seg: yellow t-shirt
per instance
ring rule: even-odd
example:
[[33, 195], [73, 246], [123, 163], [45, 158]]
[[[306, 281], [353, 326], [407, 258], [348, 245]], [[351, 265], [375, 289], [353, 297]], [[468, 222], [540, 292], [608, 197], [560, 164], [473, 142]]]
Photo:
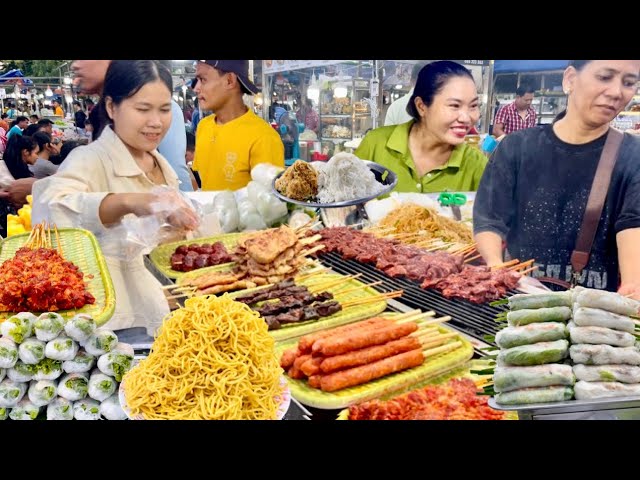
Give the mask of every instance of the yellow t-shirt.
[[237, 190], [246, 186], [251, 179], [250, 174], [252, 168], [260, 163], [269, 163], [277, 166], [284, 167], [284, 146], [277, 132], [266, 122], [249, 110], [245, 114], [223, 125], [216, 124], [215, 115], [210, 115], [199, 122], [197, 130], [195, 156], [192, 169], [198, 171], [202, 182], [202, 190], [209, 191], [228, 190]]
[[64, 112], [61, 106], [57, 106], [55, 109], [55, 113], [54, 113], [56, 116], [60, 116], [64, 117]]

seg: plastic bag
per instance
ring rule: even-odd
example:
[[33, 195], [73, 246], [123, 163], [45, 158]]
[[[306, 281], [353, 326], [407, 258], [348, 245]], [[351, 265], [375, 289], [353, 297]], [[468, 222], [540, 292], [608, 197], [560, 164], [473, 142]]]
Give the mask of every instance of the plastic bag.
[[263, 185], [255, 181], [250, 181], [247, 187], [248, 197], [252, 205], [254, 205], [267, 226], [271, 226], [279, 220], [284, 218], [288, 214], [287, 204], [276, 197], [271, 192], [271, 188]]
[[255, 206], [251, 202], [249, 197], [238, 202], [239, 223], [239, 227], [241, 231], [252, 230], [259, 230], [266, 229], [267, 225]]
[[260, 163], [254, 167], [251, 171], [251, 176], [252, 180], [270, 189], [272, 188], [273, 179], [284, 169], [268, 163]]
[[233, 192], [229, 191], [222, 191], [215, 196], [213, 203], [213, 212], [217, 215], [220, 226], [225, 233], [236, 232], [239, 227], [239, 216], [235, 197]]

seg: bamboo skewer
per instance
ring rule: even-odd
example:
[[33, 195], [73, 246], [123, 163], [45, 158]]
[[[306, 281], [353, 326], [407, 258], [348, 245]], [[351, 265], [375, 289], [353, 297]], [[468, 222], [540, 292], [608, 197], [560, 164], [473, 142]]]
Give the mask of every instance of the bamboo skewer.
[[454, 350], [462, 346], [462, 342], [458, 341], [450, 344], [447, 344], [440, 347], [429, 349], [423, 350], [423, 355], [425, 358]]
[[312, 248], [309, 250], [303, 250], [298, 254], [296, 258], [306, 257], [307, 256], [312, 254], [325, 248], [325, 245], [316, 245], [318, 246]]
[[523, 271], [519, 272], [523, 276], [536, 270], [540, 267], [537, 266], [535, 266], [533, 267]]
[[493, 270], [504, 268], [518, 264], [520, 262], [519, 259], [515, 259], [508, 262], [505, 262], [501, 264], [496, 265], [491, 268]]
[[508, 268], [509, 270], [514, 271], [520, 270], [532, 265], [535, 261], [535, 259], [531, 259], [527, 261]]
[[394, 317], [390, 317], [390, 319], [397, 322], [397, 321], [407, 319], [414, 316], [418, 315], [422, 313], [420, 309], [415, 309], [395, 316]]
[[319, 291], [323, 291], [329, 288], [331, 288], [361, 277], [362, 273], [356, 274], [348, 276], [337, 278], [339, 279], [333, 279], [309, 286], [308, 287], [309, 291], [314, 292]]
[[400, 319], [402, 320], [396, 320], [394, 319], [395, 322], [399, 324], [411, 322], [416, 322], [416, 323], [429, 317], [435, 316], [435, 312], [433, 311], [427, 311], [429, 312], [420, 313], [416, 315], [414, 313], [411, 317], [407, 317]]
[[469, 263], [482, 257], [482, 255], [480, 254], [478, 254], [474, 256], [466, 259], [465, 258], [464, 263]]
[[391, 292], [373, 297], [364, 298], [341, 303], [343, 309], [353, 306], [357, 306], [380, 301], [387, 300], [400, 297], [404, 293], [400, 289], [399, 291]]
[[425, 348], [429, 348], [436, 347], [445, 343], [451, 338], [458, 337], [458, 333], [450, 333], [452, 334], [447, 334], [437, 337], [430, 338], [421, 341], [422, 347]]
[[307, 237], [298, 241], [302, 245], [307, 245], [312, 244], [322, 239], [322, 235], [317, 234], [311, 237]]
[[428, 325], [442, 323], [446, 322], [450, 320], [451, 320], [451, 316], [444, 316], [428, 321], [424, 322], [420, 325]]
[[363, 290], [367, 288], [379, 285], [383, 283], [383, 281], [378, 281], [373, 283], [351, 288], [344, 291], [340, 291], [335, 293], [334, 295], [338, 296], [339, 295], [343, 295], [357, 291]]

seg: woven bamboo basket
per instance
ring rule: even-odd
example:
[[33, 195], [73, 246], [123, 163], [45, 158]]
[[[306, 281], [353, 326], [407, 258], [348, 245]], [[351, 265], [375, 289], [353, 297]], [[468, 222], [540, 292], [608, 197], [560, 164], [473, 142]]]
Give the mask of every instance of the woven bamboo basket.
[[[112, 316], [115, 309], [115, 293], [111, 277], [103, 255], [96, 238], [90, 231], [74, 228], [64, 228], [58, 230], [64, 258], [77, 266], [84, 275], [84, 279], [87, 285], [87, 289], [96, 299], [96, 303], [86, 305], [78, 310], [66, 310], [58, 312], [65, 318], [69, 318], [78, 313], [85, 313], [91, 315], [97, 325], [104, 325]], [[29, 232], [5, 238], [0, 244], [0, 263], [13, 257], [16, 251], [24, 245], [29, 237]], [[17, 312], [0, 312], [0, 321], [6, 320]], [[53, 248], [57, 248], [57, 240], [52, 238]]]
[[[222, 242], [225, 247], [230, 251], [236, 247], [238, 239], [246, 233], [229, 233], [210, 237], [186, 240], [164, 244], [157, 247], [150, 252], [149, 258], [159, 271], [169, 278], [174, 279], [178, 279], [190, 272], [182, 272], [172, 269], [170, 260], [172, 255], [179, 246], [197, 244]], [[221, 270], [228, 269], [231, 263], [226, 263], [206, 268], [210, 271]], [[198, 269], [194, 272], [199, 272], [204, 269]]]
[[[318, 409], [342, 409], [354, 404], [378, 398], [398, 392], [440, 376], [464, 366], [473, 355], [473, 346], [462, 337], [451, 339], [448, 343], [458, 341], [462, 342], [462, 346], [452, 351], [427, 359], [422, 365], [377, 379], [364, 384], [332, 392], [324, 392], [319, 389], [309, 387], [306, 380], [297, 380], [287, 377], [292, 395], [295, 399], [304, 404]], [[275, 344], [278, 357], [286, 350], [295, 346], [298, 342], [294, 340]], [[439, 327], [442, 333], [451, 333], [451, 330], [444, 327]]]

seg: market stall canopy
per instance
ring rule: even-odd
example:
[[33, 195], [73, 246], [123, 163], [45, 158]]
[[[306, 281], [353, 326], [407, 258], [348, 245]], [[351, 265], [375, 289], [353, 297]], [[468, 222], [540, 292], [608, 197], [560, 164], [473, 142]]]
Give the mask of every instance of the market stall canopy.
[[564, 70], [568, 65], [570, 60], [495, 60], [494, 65], [494, 73], [531, 72], [535, 72], [557, 70]]
[[0, 84], [8, 84], [29, 85], [33, 85], [32, 81], [26, 77], [24, 75], [22, 71], [18, 69], [13, 69], [0, 76]]

